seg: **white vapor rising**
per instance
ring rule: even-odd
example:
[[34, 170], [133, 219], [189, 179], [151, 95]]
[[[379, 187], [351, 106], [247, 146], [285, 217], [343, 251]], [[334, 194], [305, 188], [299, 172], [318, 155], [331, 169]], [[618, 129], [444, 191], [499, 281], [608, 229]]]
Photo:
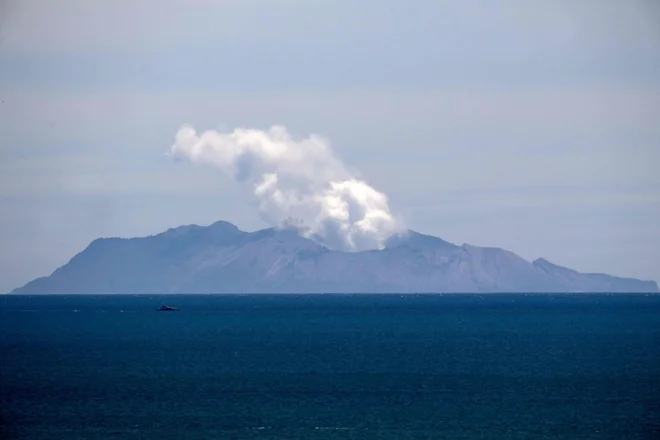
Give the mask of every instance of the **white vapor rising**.
[[328, 142], [319, 136], [313, 135], [301, 140], [294, 140], [284, 126], [273, 126], [268, 131], [238, 128], [229, 134], [211, 130], [198, 134], [192, 126], [185, 124], [179, 130], [170, 154], [176, 158], [184, 157], [194, 163], [215, 165], [237, 181], [252, 185], [262, 218], [275, 227], [295, 227], [304, 236], [312, 238], [331, 249], [353, 251], [382, 248], [387, 238], [400, 230], [401, 226], [389, 209], [387, 196], [364, 182], [353, 177], [335, 156]]

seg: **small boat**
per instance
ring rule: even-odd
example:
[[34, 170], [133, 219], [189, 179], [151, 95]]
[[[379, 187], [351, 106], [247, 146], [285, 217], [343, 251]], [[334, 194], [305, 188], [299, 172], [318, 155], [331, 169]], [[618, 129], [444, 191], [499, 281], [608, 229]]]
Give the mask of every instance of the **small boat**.
[[155, 310], [160, 311], [179, 311], [179, 308], [167, 306], [168, 305], [163, 305]]

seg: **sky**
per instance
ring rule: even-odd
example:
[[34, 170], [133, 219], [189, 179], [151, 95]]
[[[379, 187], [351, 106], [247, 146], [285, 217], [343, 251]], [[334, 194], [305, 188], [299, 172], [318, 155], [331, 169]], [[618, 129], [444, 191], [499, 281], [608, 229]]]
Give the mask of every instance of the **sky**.
[[492, 1], [390, 0], [235, 0], [201, 1], [1, 0], [0, 11], [0, 293], [55, 270], [97, 237], [150, 235], [183, 224], [209, 224], [222, 218], [248, 231], [266, 227], [251, 199], [230, 178], [216, 169], [173, 160], [168, 155], [178, 129], [187, 122], [200, 130], [285, 126], [294, 137], [323, 136], [350, 170], [389, 197], [390, 205], [409, 228], [454, 242], [506, 248], [530, 260], [540, 257], [585, 272], [600, 272], [660, 281], [660, 49], [660, 6], [653, 0]]

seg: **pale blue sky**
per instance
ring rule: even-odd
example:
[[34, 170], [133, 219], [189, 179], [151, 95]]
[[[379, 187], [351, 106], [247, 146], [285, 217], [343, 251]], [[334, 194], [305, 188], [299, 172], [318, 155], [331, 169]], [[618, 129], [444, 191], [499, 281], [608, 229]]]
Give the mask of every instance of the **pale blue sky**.
[[182, 224], [207, 224], [222, 218], [249, 230], [266, 226], [243, 191], [218, 171], [174, 162], [165, 156], [181, 123], [190, 123], [199, 129], [249, 126], [263, 129], [281, 123], [300, 136], [315, 132], [328, 137], [343, 160], [376, 188], [387, 193], [409, 227], [453, 242], [504, 247], [530, 259], [540, 256], [575, 269], [660, 280], [660, 16], [660, 7], [654, 0], [493, 1], [388, 0], [372, 1], [200, 1], [6, 0], [0, 3], [0, 127], [0, 291], [6, 291], [35, 277], [49, 274], [98, 236], [141, 236]]

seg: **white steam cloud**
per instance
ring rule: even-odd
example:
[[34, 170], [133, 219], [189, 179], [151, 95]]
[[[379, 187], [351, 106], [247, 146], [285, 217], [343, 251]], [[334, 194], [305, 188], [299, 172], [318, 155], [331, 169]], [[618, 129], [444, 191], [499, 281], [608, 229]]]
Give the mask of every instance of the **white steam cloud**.
[[401, 225], [389, 209], [387, 196], [376, 190], [365, 182], [352, 176], [334, 154], [328, 142], [319, 136], [313, 135], [301, 140], [294, 140], [284, 126], [273, 126], [268, 131], [238, 128], [229, 134], [210, 130], [198, 134], [191, 125], [183, 125], [178, 132], [170, 154], [176, 158], [187, 158], [193, 163], [215, 165], [238, 182], [252, 186], [254, 196], [258, 199], [260, 214], [265, 221], [276, 227], [294, 227], [303, 235], [335, 250], [354, 251], [383, 248], [387, 238], [401, 229]]

